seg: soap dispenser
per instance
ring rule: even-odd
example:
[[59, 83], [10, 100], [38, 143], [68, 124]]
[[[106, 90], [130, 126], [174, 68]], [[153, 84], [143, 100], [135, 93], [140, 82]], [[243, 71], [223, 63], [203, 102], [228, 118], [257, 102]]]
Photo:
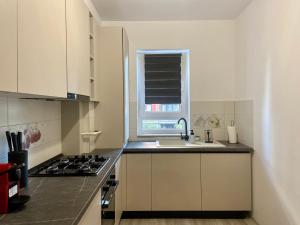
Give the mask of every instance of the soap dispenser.
[[194, 143], [195, 141], [195, 135], [193, 130], [190, 130], [190, 138], [189, 139], [190, 143]]

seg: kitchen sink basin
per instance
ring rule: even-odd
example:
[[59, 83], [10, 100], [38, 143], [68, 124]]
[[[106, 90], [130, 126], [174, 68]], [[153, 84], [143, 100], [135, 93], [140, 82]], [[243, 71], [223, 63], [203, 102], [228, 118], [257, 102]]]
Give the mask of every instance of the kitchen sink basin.
[[156, 146], [160, 148], [208, 148], [225, 147], [225, 145], [224, 145], [219, 142], [215, 141], [212, 143], [207, 143], [199, 141], [200, 142], [195, 142], [191, 143], [187, 141], [181, 140], [158, 140], [160, 141], [156, 141]]

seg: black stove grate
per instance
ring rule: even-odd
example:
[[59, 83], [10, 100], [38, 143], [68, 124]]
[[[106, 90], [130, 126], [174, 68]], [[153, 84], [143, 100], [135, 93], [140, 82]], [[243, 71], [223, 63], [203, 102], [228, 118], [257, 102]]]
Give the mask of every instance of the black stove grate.
[[98, 175], [101, 170], [109, 160], [109, 158], [98, 155], [82, 155], [80, 156], [62, 156], [61, 158], [50, 160], [45, 163], [38, 166], [28, 174], [32, 177], [37, 177], [68, 176], [94, 176]]

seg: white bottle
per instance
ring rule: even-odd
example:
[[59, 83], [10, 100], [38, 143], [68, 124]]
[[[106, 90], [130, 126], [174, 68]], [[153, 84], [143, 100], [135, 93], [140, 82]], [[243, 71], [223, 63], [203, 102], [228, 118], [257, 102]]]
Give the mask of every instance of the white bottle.
[[195, 142], [195, 138], [194, 131], [192, 130], [190, 130], [190, 134], [189, 141], [190, 143], [194, 143]]

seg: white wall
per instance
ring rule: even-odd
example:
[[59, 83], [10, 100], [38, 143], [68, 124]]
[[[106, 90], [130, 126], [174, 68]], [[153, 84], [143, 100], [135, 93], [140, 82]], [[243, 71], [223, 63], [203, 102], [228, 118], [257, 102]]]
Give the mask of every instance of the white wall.
[[254, 155], [253, 165], [254, 173], [254, 217], [260, 225], [300, 225], [300, 219], [300, 140], [299, 136], [300, 116], [300, 106], [299, 102], [300, 88], [300, 0], [258, 0], [252, 2], [250, 6], [243, 12], [237, 20], [237, 36], [238, 50], [237, 59], [236, 98], [241, 99], [254, 99], [253, 109], [254, 113], [254, 147], [256, 151]]
[[[151, 22], [115, 22], [103, 21], [101, 26], [121, 26], [125, 27], [129, 40], [129, 55], [130, 73], [129, 77], [130, 91], [130, 140], [137, 140], [136, 121], [136, 100], [136, 87], [137, 83], [136, 64], [136, 51], [139, 49], [190, 49], [190, 87], [191, 109], [191, 120], [204, 112], [193, 106], [198, 105], [203, 105], [203, 101], [209, 101], [208, 105], [213, 101], [221, 101], [215, 104], [222, 108], [225, 100], [232, 100], [234, 97], [234, 83], [236, 67], [236, 38], [236, 25], [234, 20], [216, 20], [212, 21], [208, 20], [204, 21], [179, 21], [165, 22], [161, 21]], [[221, 114], [218, 110], [218, 116], [222, 122], [222, 126], [214, 131], [216, 139], [224, 139], [226, 135], [224, 131], [225, 124], [224, 113], [224, 108]], [[228, 115], [226, 120], [230, 121]]]
[[234, 96], [235, 57], [235, 22], [230, 20], [226, 21], [210, 21], [205, 21], [149, 22], [113, 22], [103, 21], [101, 26], [124, 26], [127, 32], [130, 44], [130, 99], [131, 102], [136, 102], [136, 50], [141, 49], [190, 49], [190, 61], [191, 101], [224, 100], [232, 100]]

